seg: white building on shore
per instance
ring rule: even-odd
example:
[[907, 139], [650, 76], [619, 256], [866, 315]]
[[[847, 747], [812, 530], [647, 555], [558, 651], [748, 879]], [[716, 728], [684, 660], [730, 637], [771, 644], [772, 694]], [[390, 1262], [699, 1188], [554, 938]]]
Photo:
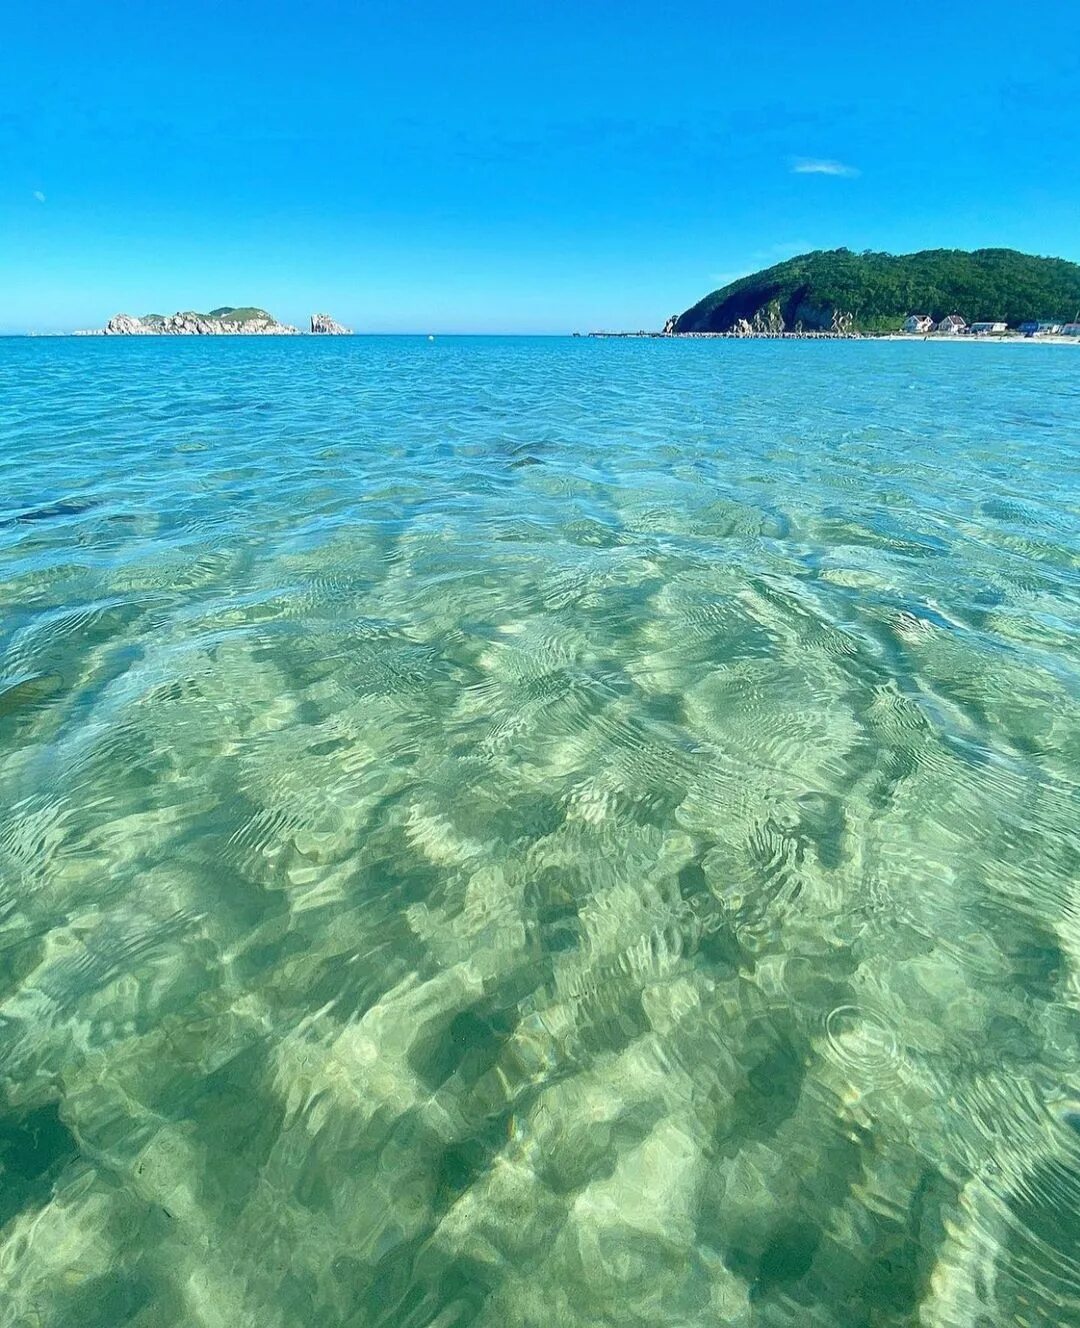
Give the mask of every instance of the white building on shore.
[[928, 315], [922, 314], [910, 314], [903, 324], [903, 332], [912, 334], [928, 333], [934, 329], [933, 319]]
[[967, 326], [964, 319], [956, 314], [951, 314], [942, 319], [937, 328], [938, 333], [949, 335], [956, 335], [965, 331]]
[[970, 332], [974, 335], [979, 336], [1004, 334], [1007, 330], [1007, 324], [1002, 321], [974, 322], [970, 328]]

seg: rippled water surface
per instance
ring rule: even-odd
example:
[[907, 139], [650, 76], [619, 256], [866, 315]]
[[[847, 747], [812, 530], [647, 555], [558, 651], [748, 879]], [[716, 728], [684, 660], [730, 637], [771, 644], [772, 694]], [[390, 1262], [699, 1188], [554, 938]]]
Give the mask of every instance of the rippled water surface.
[[558, 1328], [1080, 1325], [1080, 576], [1080, 354], [1071, 349], [883, 344], [242, 339], [237, 341], [0, 341], [0, 1323], [3, 1327]]

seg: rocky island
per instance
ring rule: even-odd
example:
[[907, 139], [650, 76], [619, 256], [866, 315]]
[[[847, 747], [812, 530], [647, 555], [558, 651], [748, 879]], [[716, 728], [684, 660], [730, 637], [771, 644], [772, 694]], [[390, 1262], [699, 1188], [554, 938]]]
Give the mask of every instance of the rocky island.
[[191, 311], [179, 311], [171, 315], [149, 314], [138, 317], [121, 313], [110, 319], [104, 330], [105, 335], [296, 335], [298, 331], [295, 327], [280, 323], [265, 310], [253, 307], [235, 307], [225, 306], [206, 313]]
[[[298, 328], [278, 321], [264, 309], [250, 306], [244, 307], [223, 306], [209, 312], [181, 311], [167, 315], [153, 313], [136, 316], [124, 313], [114, 315], [102, 330], [77, 335], [141, 336], [150, 335], [301, 335]], [[311, 314], [310, 334], [348, 335], [350, 330], [332, 319], [327, 313]]]

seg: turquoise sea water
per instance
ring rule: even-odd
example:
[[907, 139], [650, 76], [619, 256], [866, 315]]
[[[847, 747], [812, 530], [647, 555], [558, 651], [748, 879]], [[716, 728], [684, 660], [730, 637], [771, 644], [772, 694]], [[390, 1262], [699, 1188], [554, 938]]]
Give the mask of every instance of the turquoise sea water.
[[1080, 521], [1080, 354], [1067, 347], [416, 339], [178, 341], [0, 341], [0, 1321], [3, 1327], [493, 1328], [1080, 1325]]

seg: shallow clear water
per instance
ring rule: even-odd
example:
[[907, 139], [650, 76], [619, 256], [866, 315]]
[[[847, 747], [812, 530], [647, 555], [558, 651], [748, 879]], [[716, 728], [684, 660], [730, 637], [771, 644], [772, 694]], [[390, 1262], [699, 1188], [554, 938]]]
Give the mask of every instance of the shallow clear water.
[[1080, 1324], [1080, 559], [1080, 356], [1071, 347], [358, 339], [337, 341], [1, 341], [0, 352], [0, 1322], [3, 1326], [344, 1325], [385, 1328]]

